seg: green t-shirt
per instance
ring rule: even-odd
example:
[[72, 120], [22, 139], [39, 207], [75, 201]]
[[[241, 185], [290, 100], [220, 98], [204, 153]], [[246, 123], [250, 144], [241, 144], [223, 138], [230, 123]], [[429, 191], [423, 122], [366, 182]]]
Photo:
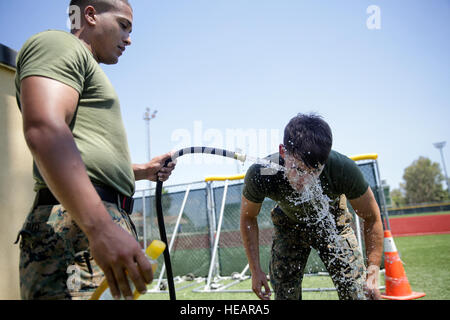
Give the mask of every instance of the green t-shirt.
[[[253, 164], [249, 169], [246, 174], [244, 182], [243, 194], [246, 199], [256, 203], [262, 203], [266, 197], [275, 201], [285, 214], [294, 220], [298, 218], [307, 216], [313, 210], [310, 202], [296, 201], [301, 196], [290, 185], [283, 172], [278, 170], [275, 174], [268, 174], [267, 168], [260, 164]], [[338, 204], [340, 195], [344, 194], [349, 199], [355, 199], [363, 195], [367, 190], [369, 186], [355, 162], [344, 155], [332, 150], [321, 174], [319, 177], [321, 187], [323, 192], [333, 203]], [[266, 158], [283, 166], [285, 161], [277, 153]]]
[[[92, 182], [95, 184], [112, 187], [123, 195], [132, 196], [134, 192], [135, 184], [126, 133], [122, 118], [118, 96], [108, 78], [95, 59], [93, 55], [81, 41], [72, 34], [62, 31], [51, 30], [34, 35], [24, 44], [17, 57], [17, 69], [15, 82], [16, 88], [16, 98], [20, 109], [20, 86], [23, 79], [30, 76], [40, 76], [53, 79], [63, 83], [75, 89], [79, 94], [79, 101], [75, 116], [70, 126], [74, 139]], [[34, 167], [35, 191], [47, 187], [35, 164]]]

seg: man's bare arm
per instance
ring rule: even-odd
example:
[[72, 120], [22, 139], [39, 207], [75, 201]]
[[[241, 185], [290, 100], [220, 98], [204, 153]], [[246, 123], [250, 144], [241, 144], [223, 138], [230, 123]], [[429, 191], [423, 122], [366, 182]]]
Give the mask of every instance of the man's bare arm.
[[[257, 217], [261, 209], [262, 203], [255, 203], [250, 201], [243, 196], [242, 195], [240, 222], [240, 227], [243, 243], [249, 263], [249, 267], [252, 274], [252, 289], [259, 298], [263, 300], [269, 300], [271, 295], [269, 286], [265, 274], [262, 270], [260, 264], [259, 241], [259, 229], [257, 221]], [[264, 287], [264, 291], [262, 291], [262, 287]]]
[[366, 253], [368, 261], [368, 273], [369, 298], [380, 299], [380, 294], [378, 288], [374, 288], [369, 282], [373, 279], [373, 281], [377, 281], [378, 273], [381, 262], [383, 246], [383, 230], [380, 211], [372, 191], [369, 186], [367, 190], [361, 197], [349, 201], [357, 214], [364, 220], [364, 238], [366, 249]]

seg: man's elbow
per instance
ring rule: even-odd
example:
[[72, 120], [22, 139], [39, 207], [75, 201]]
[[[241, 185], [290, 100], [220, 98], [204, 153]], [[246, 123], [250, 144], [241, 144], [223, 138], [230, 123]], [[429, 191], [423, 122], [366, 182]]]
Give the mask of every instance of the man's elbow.
[[65, 138], [69, 134], [71, 135], [70, 131], [67, 127], [55, 125], [33, 124], [35, 125], [24, 125], [24, 137], [28, 147], [33, 154], [39, 153], [39, 152], [48, 148], [56, 142]]
[[42, 128], [38, 126], [24, 126], [24, 137], [28, 147], [33, 154], [38, 151], [40, 146], [42, 145], [42, 141], [44, 136]]

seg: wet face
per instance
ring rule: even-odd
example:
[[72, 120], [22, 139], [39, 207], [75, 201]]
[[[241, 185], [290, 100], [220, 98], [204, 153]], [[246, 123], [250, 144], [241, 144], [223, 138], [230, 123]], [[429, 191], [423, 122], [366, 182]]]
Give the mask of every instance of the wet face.
[[92, 41], [91, 45], [94, 55], [99, 63], [110, 64], [116, 64], [128, 45], [131, 45], [131, 41], [130, 34], [132, 30], [133, 13], [131, 8], [126, 4], [120, 1], [116, 1], [116, 8], [96, 15], [95, 27], [92, 31]]
[[323, 165], [319, 166], [319, 168], [311, 168], [305, 165], [304, 162], [298, 159], [294, 156], [290, 154], [283, 148], [284, 150], [280, 147], [280, 154], [283, 158], [285, 162], [285, 175], [290, 184], [292, 188], [298, 192], [302, 192], [306, 186], [311, 184], [318, 179], [323, 170]]

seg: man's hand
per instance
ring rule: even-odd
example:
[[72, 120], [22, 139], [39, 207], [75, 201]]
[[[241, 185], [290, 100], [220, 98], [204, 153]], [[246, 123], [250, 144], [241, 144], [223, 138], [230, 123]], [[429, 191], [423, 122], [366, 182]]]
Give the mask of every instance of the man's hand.
[[367, 277], [366, 282], [364, 287], [364, 291], [368, 300], [379, 300], [381, 299], [381, 295], [379, 289], [379, 267], [374, 265], [370, 265], [367, 269]]
[[255, 294], [262, 300], [270, 300], [271, 295], [271, 291], [268, 283], [267, 280], [266, 274], [264, 272], [260, 271], [261, 272], [256, 272], [254, 275], [252, 272], [252, 289]]
[[149, 162], [145, 164], [141, 165], [133, 165], [133, 169], [135, 176], [135, 180], [148, 180], [156, 182], [158, 180], [163, 182], [167, 180], [176, 166], [176, 162], [170, 162], [165, 168], [164, 165], [166, 160], [170, 158], [174, 153], [170, 152], [163, 155], [155, 157]]
[[150, 262], [135, 239], [127, 232], [117, 225], [112, 221], [104, 225], [95, 232], [88, 235], [91, 252], [95, 260], [102, 270], [103, 270], [112, 294], [115, 299], [119, 299], [122, 293], [123, 297], [130, 300], [133, 299], [133, 293], [129, 285], [128, 276], [133, 282], [137, 291], [143, 294], [146, 292], [147, 284], [151, 283], [153, 279], [153, 274]]

